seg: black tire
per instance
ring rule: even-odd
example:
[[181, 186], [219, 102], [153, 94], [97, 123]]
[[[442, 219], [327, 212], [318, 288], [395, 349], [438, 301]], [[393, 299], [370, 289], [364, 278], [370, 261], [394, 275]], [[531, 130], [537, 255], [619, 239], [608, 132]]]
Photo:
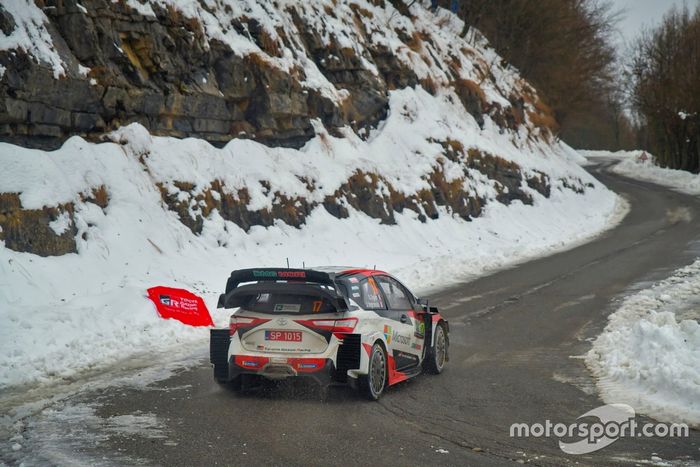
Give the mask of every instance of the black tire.
[[440, 374], [444, 369], [445, 364], [448, 359], [448, 353], [449, 341], [445, 327], [441, 322], [435, 329], [435, 335], [433, 339], [433, 344], [427, 354], [424, 366], [425, 371], [432, 374]]
[[373, 345], [369, 358], [369, 362], [368, 375], [361, 376], [358, 381], [360, 390], [369, 400], [378, 400], [383, 393], [387, 385], [388, 363], [386, 352], [381, 344], [378, 342]]

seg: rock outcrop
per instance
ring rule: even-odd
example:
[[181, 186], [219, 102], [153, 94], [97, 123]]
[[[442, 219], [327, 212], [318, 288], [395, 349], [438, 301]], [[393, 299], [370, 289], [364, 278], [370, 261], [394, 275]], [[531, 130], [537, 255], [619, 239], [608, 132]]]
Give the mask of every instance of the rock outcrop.
[[[152, 6], [155, 16], [145, 16], [125, 2], [114, 3], [109, 0], [66, 0], [41, 2], [48, 21], [46, 26], [54, 40], [53, 44], [66, 65], [64, 74], [56, 80], [50, 68], [34, 60], [25, 50], [0, 51], [0, 64], [5, 70], [0, 85], [0, 138], [4, 140], [33, 146], [56, 147], [69, 135], [79, 134], [92, 139], [129, 122], [140, 122], [154, 134], [181, 137], [199, 137], [214, 143], [224, 143], [234, 137], [252, 138], [270, 145], [299, 147], [314, 134], [309, 120], [319, 117], [330, 130], [348, 125], [357, 130], [375, 125], [386, 113], [388, 78], [391, 86], [418, 82], [406, 67], [394, 67], [390, 53], [379, 48], [375, 52], [382, 75], [374, 75], [362, 64], [373, 57], [360, 57], [350, 48], [340, 47], [337, 43], [325, 44], [320, 34], [294, 8], [290, 11], [301, 46], [329, 82], [349, 93], [342, 105], [301, 84], [308, 78], [300, 68], [282, 70], [267, 59], [279, 55], [281, 44], [272, 39], [256, 19], [236, 18], [230, 26], [256, 43], [261, 51], [241, 56], [220, 40], [206, 38], [201, 21], [187, 17], [173, 7]], [[11, 16], [0, 7], [2, 32], [9, 36], [16, 26]], [[281, 30], [280, 39], [283, 43], [289, 40]]]
[[[0, 51], [0, 140], [47, 148], [57, 147], [68, 136], [77, 134], [92, 139], [129, 122], [139, 122], [156, 135], [201, 138], [220, 145], [234, 138], [251, 138], [269, 145], [299, 147], [314, 135], [311, 119], [320, 119], [332, 134], [346, 125], [363, 134], [386, 116], [389, 89], [420, 85], [433, 92], [440, 86], [451, 86], [480, 125], [489, 113], [502, 127], [514, 129], [525, 121], [522, 96], [506, 96], [513, 101], [510, 106], [488, 101], [479, 83], [463, 78], [464, 55], [474, 55], [470, 50], [438, 56], [434, 37], [416, 27], [413, 32], [403, 25], [413, 17], [407, 8], [392, 9], [389, 25], [357, 1], [331, 7], [331, 2], [287, 2], [275, 9], [272, 2], [260, 2], [259, 8], [270, 13], [272, 27], [238, 5], [220, 6], [221, 11], [210, 11], [209, 3], [192, 1], [141, 3], [137, 0], [36, 0], [47, 21], [42, 25], [51, 42], [33, 45], [52, 49], [54, 64], [38, 59], [22, 46]], [[0, 5], [0, 31], [9, 38], [26, 26]], [[492, 80], [488, 65], [475, 56], [471, 62], [481, 80]], [[417, 61], [435, 70], [419, 78], [412, 63]], [[393, 44], [380, 35], [387, 26], [400, 42]], [[389, 8], [383, 0], [372, 2], [380, 8]], [[345, 29], [332, 30], [333, 22], [342, 23]], [[318, 21], [319, 14], [329, 19], [325, 24]], [[237, 49], [236, 41], [246, 43]], [[537, 115], [543, 109], [530, 109]]]

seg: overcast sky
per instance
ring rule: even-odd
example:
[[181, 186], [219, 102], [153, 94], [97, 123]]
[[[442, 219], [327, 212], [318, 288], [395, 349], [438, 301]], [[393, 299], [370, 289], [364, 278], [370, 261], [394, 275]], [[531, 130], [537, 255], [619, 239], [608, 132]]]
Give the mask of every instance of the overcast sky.
[[[664, 14], [672, 5], [683, 6], [684, 0], [612, 0], [615, 9], [624, 9], [618, 27], [620, 31], [619, 42], [622, 45], [634, 40], [640, 30], [645, 27], [655, 27], [662, 18]], [[685, 2], [691, 10], [698, 4], [698, 0], [686, 0]]]

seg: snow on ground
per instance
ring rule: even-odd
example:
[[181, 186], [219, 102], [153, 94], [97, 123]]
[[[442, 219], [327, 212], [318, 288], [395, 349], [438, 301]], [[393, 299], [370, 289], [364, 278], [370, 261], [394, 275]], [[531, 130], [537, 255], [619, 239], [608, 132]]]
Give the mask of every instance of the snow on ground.
[[618, 310], [609, 317], [609, 324], [596, 340], [586, 359], [587, 364], [598, 380], [598, 386], [605, 403], [624, 403], [634, 407], [637, 412], [649, 415], [661, 421], [673, 423], [687, 423], [700, 427], [700, 323], [700, 259], [691, 265], [679, 270], [671, 277], [651, 287], [640, 291], [626, 298]]
[[654, 159], [652, 155], [643, 151], [620, 151], [616, 152], [602, 151], [578, 151], [591, 161], [597, 158], [604, 158], [615, 159], [620, 162], [612, 169], [613, 172], [633, 178], [651, 182], [682, 192], [693, 195], [700, 195], [700, 175], [681, 170], [662, 168], [654, 164]]
[[[140, 352], [206, 347], [208, 331], [158, 319], [144, 291], [155, 284], [185, 288], [203, 296], [218, 325], [226, 323], [229, 313], [214, 307], [231, 269], [285, 265], [288, 257], [292, 266], [342, 264], [376, 267], [391, 271], [417, 291], [443, 286], [513, 263], [568, 247], [610, 227], [621, 216], [616, 196], [578, 166], [574, 152], [563, 145], [537, 143], [517, 147], [493, 125], [481, 131], [448, 96], [434, 97], [418, 89], [393, 92], [388, 120], [364, 142], [349, 132], [347, 138], [334, 138], [318, 128], [319, 135], [300, 150], [269, 148], [249, 140], [234, 140], [220, 150], [201, 140], [155, 137], [135, 123], [111, 135], [117, 143], [92, 144], [74, 136], [60, 149], [49, 153], [0, 143], [0, 192], [19, 192], [25, 210], [74, 201], [78, 253], [45, 258], [0, 247], [0, 387], [72, 378], [78, 371], [108, 365]], [[215, 212], [205, 221], [201, 236], [196, 236], [163, 204], [156, 182], [171, 187], [173, 181], [191, 182], [200, 189], [219, 178], [231, 189], [247, 188], [251, 196], [251, 210], [270, 205], [272, 194], [264, 192], [259, 180], [269, 180], [274, 191], [315, 199], [332, 192], [357, 168], [379, 172], [400, 190], [421, 189], [422, 177], [435, 163], [440, 151], [426, 139], [449, 137], [517, 162], [525, 171], [540, 170], [550, 175], [553, 187], [549, 200], [532, 190], [534, 205], [488, 203], [482, 216], [468, 223], [441, 209], [439, 219], [421, 223], [410, 209], [396, 216], [397, 226], [386, 225], [350, 208], [350, 218], [338, 220], [320, 206], [310, 214], [301, 230], [280, 222], [268, 228], [254, 226], [247, 233]], [[109, 203], [105, 210], [80, 199], [80, 194], [102, 185], [108, 190]], [[492, 196], [492, 182], [476, 176], [465, 189]], [[582, 196], [562, 186], [561, 178], [576, 178], [589, 185]], [[299, 179], [303, 175], [318, 187], [311, 193]], [[65, 218], [50, 226], [57, 232], [68, 227]], [[411, 113], [414, 106], [422, 106], [421, 113]]]
[[[653, 286], [640, 291], [626, 298], [618, 310], [609, 317], [609, 324], [595, 342], [587, 357], [587, 364], [598, 380], [598, 388], [606, 403], [625, 403], [634, 407], [637, 412], [646, 414], [663, 421], [700, 425], [700, 324], [700, 259], [691, 265], [675, 272], [673, 276]], [[633, 178], [651, 182], [693, 195], [700, 195], [700, 176], [683, 171], [661, 168], [653, 164], [653, 156], [642, 151], [579, 151], [591, 161], [597, 158], [614, 159], [620, 161], [611, 171]]]

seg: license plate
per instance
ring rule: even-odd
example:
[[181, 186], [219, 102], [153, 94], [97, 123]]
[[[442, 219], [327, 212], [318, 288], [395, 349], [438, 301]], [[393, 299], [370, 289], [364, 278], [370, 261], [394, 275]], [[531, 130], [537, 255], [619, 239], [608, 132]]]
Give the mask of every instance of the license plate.
[[275, 341], [298, 342], [302, 341], [302, 331], [275, 331], [265, 330], [265, 341]]

